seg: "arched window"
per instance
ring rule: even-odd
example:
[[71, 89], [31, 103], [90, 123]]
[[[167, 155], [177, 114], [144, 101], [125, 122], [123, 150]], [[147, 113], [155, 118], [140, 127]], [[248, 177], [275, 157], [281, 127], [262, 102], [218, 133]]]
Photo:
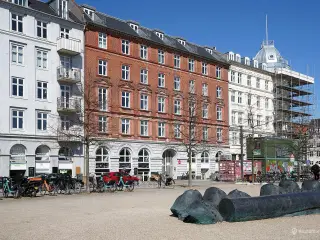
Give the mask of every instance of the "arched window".
[[38, 147], [37, 148], [35, 152], [35, 156], [36, 154], [35, 159], [37, 161], [49, 161], [50, 159], [50, 149], [49, 147], [45, 145], [42, 145]]
[[209, 153], [207, 152], [203, 152], [201, 155], [201, 163], [209, 163]]
[[26, 149], [24, 145], [20, 144], [17, 144], [13, 146], [10, 150], [10, 160], [13, 161], [26, 161]]
[[109, 172], [109, 155], [108, 151], [106, 147], [99, 147], [96, 151], [96, 155], [95, 162], [96, 160], [95, 167], [95, 173], [98, 175]]
[[131, 167], [131, 153], [129, 149], [130, 148], [124, 148], [120, 151], [119, 158], [119, 169], [128, 168], [130, 169]]
[[216, 162], [219, 162], [220, 160], [220, 158], [222, 153], [220, 150], [218, 153], [217, 151], [216, 158]]
[[58, 158], [60, 160], [64, 160], [71, 161], [72, 159], [73, 153], [71, 149], [67, 147], [64, 147], [60, 148], [58, 155], [59, 155]]
[[139, 155], [138, 162], [143, 162], [148, 163], [149, 161], [149, 153], [147, 149], [141, 149], [139, 152], [138, 157]]
[[148, 176], [150, 170], [149, 166], [150, 158], [149, 151], [146, 149], [144, 148], [140, 150], [138, 156], [138, 174], [141, 175], [145, 176], [144, 179], [145, 180], [147, 180], [147, 176]]

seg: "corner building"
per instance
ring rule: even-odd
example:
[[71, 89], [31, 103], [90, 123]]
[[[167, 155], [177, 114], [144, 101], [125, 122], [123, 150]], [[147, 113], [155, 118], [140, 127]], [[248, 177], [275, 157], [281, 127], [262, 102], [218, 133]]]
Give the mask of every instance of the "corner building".
[[[210, 173], [218, 170], [218, 160], [225, 155], [229, 155], [228, 134], [228, 69], [229, 65], [225, 57], [213, 48], [198, 46], [188, 42], [182, 38], [171, 37], [159, 30], [150, 30], [133, 21], [125, 21], [108, 16], [87, 5], [83, 5], [87, 25], [85, 33], [85, 79], [87, 90], [93, 87], [98, 104], [95, 112], [97, 125], [97, 134], [99, 141], [90, 148], [90, 171], [99, 174], [125, 168], [140, 175], [148, 176], [153, 172], [160, 172], [168, 174], [176, 179], [188, 171], [187, 153], [182, 143], [185, 139], [173, 130], [175, 126], [185, 128], [187, 124], [179, 121], [188, 107], [188, 96], [191, 90], [199, 97], [204, 97], [208, 99], [207, 113], [203, 120], [207, 125], [209, 148], [201, 152], [194, 152], [192, 159], [192, 170], [195, 177], [200, 177], [202, 172], [208, 177]], [[202, 128], [200, 123], [196, 128]]]

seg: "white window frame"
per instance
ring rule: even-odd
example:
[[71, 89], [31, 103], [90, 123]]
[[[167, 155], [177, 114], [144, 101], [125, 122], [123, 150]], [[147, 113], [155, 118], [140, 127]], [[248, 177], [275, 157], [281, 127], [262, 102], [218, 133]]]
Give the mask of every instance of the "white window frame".
[[[11, 77], [11, 97], [18, 98], [23, 98], [25, 95], [25, 89], [24, 82], [25, 82], [23, 78], [17, 77]], [[19, 95], [19, 90], [21, 86], [22, 88], [22, 96]], [[13, 89], [15, 86], [17, 94], [15, 95], [12, 93], [14, 92]], [[14, 83], [14, 80], [16, 80], [16, 83]], [[22, 80], [22, 85], [21, 83]]]
[[240, 84], [242, 84], [242, 74], [238, 72], [238, 79], [237, 83]]
[[163, 73], [158, 73], [158, 87], [164, 88], [165, 86], [165, 74]]
[[36, 51], [37, 59], [37, 63], [36, 65], [38, 69], [40, 69], [47, 70], [48, 68], [48, 51], [37, 49]]
[[237, 112], [233, 111], [231, 113], [231, 123], [232, 125], [236, 125], [236, 113]]
[[237, 145], [237, 132], [232, 132], [232, 143], [233, 145]]
[[130, 92], [126, 91], [122, 91], [122, 95], [121, 106], [123, 108], [130, 108]]
[[247, 86], [251, 87], [252, 83], [252, 81], [251, 76], [247, 76]]
[[165, 97], [161, 96], [158, 96], [158, 112], [163, 113], [167, 112], [165, 110]]
[[19, 65], [23, 65], [24, 63], [24, 46], [19, 44], [11, 43], [11, 63], [17, 64]]
[[260, 108], [261, 106], [261, 97], [259, 96], [257, 96], [257, 108]]
[[106, 33], [99, 32], [98, 35], [98, 47], [100, 48], [107, 49], [107, 37]]
[[202, 107], [202, 118], [207, 119], [208, 119], [208, 115], [209, 109], [208, 111], [209, 107], [208, 104], [204, 103]]
[[268, 116], [266, 116], [265, 119], [265, 127], [268, 128], [269, 126], [270, 121], [270, 117]]
[[257, 115], [257, 127], [261, 127], [261, 122], [262, 116], [261, 115]]
[[149, 136], [148, 129], [148, 121], [146, 120], [141, 120], [140, 123], [140, 135], [143, 136]]
[[61, 125], [61, 130], [64, 131], [64, 130], [67, 131], [70, 129], [71, 123], [70, 125], [70, 121], [68, 117], [69, 116], [63, 115], [60, 117]]
[[175, 54], [174, 57], [174, 67], [176, 68], [180, 68], [180, 56]]
[[190, 72], [194, 72], [195, 70], [195, 63], [194, 59], [190, 59], [189, 57], [188, 64], [188, 68]]
[[[37, 98], [39, 100], [48, 100], [48, 82], [41, 81], [37, 81], [37, 86], [36, 90], [37, 94], [36, 92]], [[39, 97], [39, 90], [40, 92], [41, 97]], [[40, 87], [39, 85], [40, 83]], [[47, 86], [44, 86], [45, 85]]]
[[217, 141], [222, 141], [223, 137], [222, 128], [217, 128]]
[[261, 81], [260, 83], [260, 78], [256, 78], [256, 88], [260, 89], [260, 88], [261, 84], [260, 86]]
[[206, 126], [204, 126], [202, 130], [202, 133], [203, 137], [202, 135], [203, 141], [208, 141], [208, 132], [209, 128]]
[[[46, 39], [48, 38], [48, 27], [47, 29], [48, 23], [40, 20], [36, 20], [36, 27], [37, 37], [43, 38]], [[39, 37], [39, 32], [38, 32], [40, 29], [40, 35]]]
[[130, 42], [128, 40], [122, 39], [121, 43], [122, 42], [121, 46], [122, 52], [122, 53], [126, 55], [130, 55]]
[[[37, 131], [39, 131], [46, 132], [48, 128], [48, 114], [49, 116], [48, 112], [42, 111], [37, 111], [36, 113], [37, 119], [37, 123], [36, 121], [37, 128], [36, 126]], [[41, 126], [39, 130], [39, 122], [40, 120], [40, 124]]]
[[180, 82], [181, 84], [180, 77], [176, 76], [174, 78], [174, 90], [179, 91], [180, 91], [180, 86], [181, 88]]
[[217, 79], [221, 79], [221, 68], [220, 67], [216, 67], [216, 77]]
[[217, 86], [216, 90], [216, 94], [217, 98], [221, 99], [222, 97], [222, 87], [218, 86]]
[[103, 60], [99, 59], [101, 60], [98, 60], [98, 74], [102, 76], [107, 76], [107, 61]]
[[99, 132], [104, 133], [108, 132], [107, 131], [107, 117], [102, 115], [100, 115], [98, 120], [99, 122]]
[[141, 69], [140, 72], [140, 83], [144, 84], [148, 84], [148, 70], [146, 69]]
[[181, 115], [181, 100], [179, 99], [175, 99], [174, 102], [174, 114], [179, 115]]
[[132, 29], [136, 32], [138, 32], [139, 27], [138, 26], [138, 25], [131, 23], [129, 24]]
[[189, 92], [191, 93], [195, 93], [195, 81], [194, 80], [190, 80], [189, 83]]
[[107, 111], [107, 88], [101, 87], [99, 87], [98, 92], [99, 109], [101, 111]]
[[165, 52], [162, 50], [158, 49], [158, 63], [163, 64], [165, 64]]
[[62, 38], [69, 39], [70, 29], [64, 27], [60, 27], [60, 37]]
[[251, 106], [252, 102], [252, 94], [248, 94], [247, 101], [248, 106]]
[[174, 124], [174, 138], [176, 138], [180, 139], [181, 137], [181, 124]]
[[269, 99], [267, 98], [265, 98], [265, 109], [267, 109], [268, 111], [269, 107]]
[[121, 132], [122, 134], [126, 134], [126, 135], [130, 134], [130, 119], [124, 118], [122, 118], [121, 121]]
[[235, 103], [235, 98], [236, 100], [235, 94], [236, 96], [236, 91], [232, 90], [231, 93], [231, 102], [234, 103]]
[[231, 71], [231, 82], [235, 82], [235, 72], [233, 71]]
[[140, 58], [146, 60], [148, 59], [148, 47], [144, 45], [140, 45]]
[[216, 108], [217, 112], [216, 110], [217, 116], [217, 120], [222, 121], [222, 107], [218, 106]]
[[148, 96], [149, 95], [142, 93], [140, 95], [140, 109], [142, 110], [146, 110], [147, 112], [148, 108]]
[[207, 83], [203, 83], [202, 86], [202, 95], [204, 96], [208, 96], [208, 84]]
[[265, 90], [268, 91], [269, 89], [269, 81], [265, 80]]
[[238, 112], [238, 124], [241, 125], [243, 124], [243, 113], [242, 112]]
[[202, 63], [202, 74], [204, 75], [208, 75], [208, 67], [207, 63], [203, 62]]
[[[24, 119], [25, 111], [24, 109], [12, 108], [10, 109], [11, 113], [11, 122], [10, 120], [11, 125], [11, 129], [14, 130], [24, 130]], [[16, 128], [12, 127], [15, 125], [13, 124], [15, 117], [17, 122], [17, 126]], [[22, 119], [21, 128], [20, 125], [19, 120]], [[17, 112], [17, 115], [15, 116], [14, 117], [14, 112]], [[20, 113], [22, 113], [22, 116], [20, 116]]]
[[[21, 15], [16, 13], [12, 13], [12, 11], [10, 16], [11, 20], [11, 30], [16, 32], [23, 33], [23, 18], [25, 18]], [[19, 24], [21, 24], [21, 32], [19, 29]], [[13, 29], [14, 25], [16, 29], [16, 30]]]
[[164, 34], [159, 32], [156, 32], [156, 34], [162, 41], [164, 37]]
[[242, 104], [243, 103], [242, 98], [242, 92], [239, 91], [238, 94], [238, 104]]
[[158, 137], [165, 137], [165, 122], [158, 122]]
[[130, 66], [128, 65], [122, 65], [121, 72], [121, 76], [122, 80], [126, 80], [129, 81], [130, 79]]

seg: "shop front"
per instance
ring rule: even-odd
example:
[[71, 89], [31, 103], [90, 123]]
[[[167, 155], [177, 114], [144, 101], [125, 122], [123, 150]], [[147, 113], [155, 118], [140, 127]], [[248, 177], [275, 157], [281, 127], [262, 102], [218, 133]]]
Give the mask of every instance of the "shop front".
[[71, 149], [67, 147], [63, 147], [59, 150], [59, 154], [58, 159], [59, 160], [58, 167], [58, 173], [72, 175], [73, 173], [73, 163], [72, 159], [73, 157], [73, 153]]
[[25, 175], [27, 168], [26, 153], [26, 149], [24, 145], [20, 144], [15, 144], [10, 150], [10, 171], [9, 173], [10, 177], [15, 178], [20, 178]]

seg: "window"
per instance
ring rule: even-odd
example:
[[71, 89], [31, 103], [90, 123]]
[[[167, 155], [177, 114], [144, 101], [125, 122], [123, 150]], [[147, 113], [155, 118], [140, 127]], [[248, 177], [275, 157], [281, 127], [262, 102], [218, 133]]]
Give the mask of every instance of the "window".
[[180, 39], [178, 39], [178, 42], [184, 46], [185, 46], [185, 41]]
[[204, 96], [208, 96], [208, 85], [205, 83], [203, 83], [202, 86], [202, 95]]
[[194, 72], [194, 59], [189, 59], [189, 65], [188, 63], [189, 67], [189, 71]]
[[317, 151], [316, 155], [317, 153], [317, 157], [319, 157], [320, 155], [320, 151]]
[[141, 110], [148, 110], [148, 95], [144, 94], [141, 94], [140, 97], [140, 106]]
[[147, 84], [148, 84], [148, 70], [146, 69], [141, 69], [140, 72], [140, 83]]
[[232, 111], [231, 116], [231, 124], [234, 125], [236, 124], [236, 112]]
[[218, 86], [216, 89], [216, 92], [217, 98], [222, 98], [222, 88]]
[[107, 37], [105, 33], [99, 33], [98, 38], [99, 49], [100, 48], [105, 48], [106, 50], [107, 46]]
[[175, 76], [174, 79], [174, 90], [179, 91], [180, 91], [180, 77]]
[[[109, 155], [108, 151], [106, 147], [99, 147], [96, 152], [96, 156], [95, 161], [97, 162], [101, 162], [108, 163], [109, 159]], [[104, 167], [101, 168], [104, 168], [105, 166], [110, 166], [106, 164], [100, 164]], [[106, 167], [107, 168], [109, 167]]]
[[238, 92], [238, 104], [242, 104], [242, 92]]
[[245, 60], [245, 64], [248, 65], [250, 65], [250, 59], [246, 58]]
[[250, 94], [248, 94], [248, 99], [246, 100], [248, 100], [247, 104], [250, 106], [251, 106], [252, 100], [252, 95]]
[[310, 157], [313, 157], [314, 153], [313, 155], [313, 151], [310, 151], [309, 154]]
[[208, 118], [208, 104], [203, 104], [202, 113], [202, 117], [206, 119]]
[[231, 82], [235, 82], [235, 72], [233, 71], [231, 71]]
[[124, 148], [120, 151], [119, 156], [119, 169], [124, 168], [129, 168], [130, 170], [131, 166], [131, 153], [129, 149], [130, 148]]
[[158, 112], [160, 112], [164, 113], [165, 111], [165, 98], [163, 97], [158, 97]]
[[265, 119], [265, 125], [267, 129], [269, 126], [270, 121], [270, 117], [268, 116], [266, 116]]
[[207, 49], [205, 50], [211, 54], [213, 54], [213, 50], [209, 48], [205, 48]]
[[260, 79], [258, 77], [256, 80], [256, 88], [260, 88]]
[[21, 32], [22, 34], [23, 30], [23, 16], [12, 13], [11, 14], [11, 30], [14, 31]]
[[68, 116], [61, 116], [61, 130], [65, 130], [68, 131], [70, 127], [70, 119], [69, 121]]
[[196, 107], [195, 109], [196, 105], [194, 102], [190, 101], [189, 104], [189, 114], [190, 116], [194, 116], [197, 114], [195, 113]]
[[161, 137], [165, 137], [165, 123], [163, 122], [159, 122], [158, 125], [158, 136]]
[[23, 110], [13, 109], [12, 110], [12, 129], [21, 129], [19, 130], [23, 129], [24, 125], [24, 112]]
[[121, 119], [122, 131], [121, 129], [122, 134], [129, 134], [130, 132], [130, 120], [128, 119]]
[[130, 78], [130, 66], [126, 65], [122, 65], [122, 79], [125, 80], [129, 80]]
[[143, 120], [141, 121], [140, 122], [140, 135], [143, 136], [148, 136], [148, 121], [144, 120]]
[[[68, 17], [68, 9], [67, 4], [68, 4], [67, 0], [61, 0], [61, 11], [59, 16], [60, 16], [65, 19], [69, 18]], [[91, 18], [93, 17], [91, 16], [90, 15], [87, 9], [86, 8], [87, 15], [88, 13]]]
[[202, 62], [202, 74], [207, 75], [208, 74], [207, 67], [207, 63]]
[[47, 129], [47, 120], [48, 114], [44, 112], [37, 112], [37, 130], [44, 131], [48, 130]]
[[159, 73], [158, 76], [158, 87], [165, 87], [165, 75], [163, 73]]
[[160, 50], [158, 50], [158, 62], [161, 64], [165, 64], [165, 55], [164, 51]]
[[130, 108], [130, 93], [125, 91], [123, 91], [122, 94], [122, 107], [125, 108]]
[[101, 132], [105, 133], [107, 130], [107, 117], [105, 116], [99, 116], [99, 132]]
[[207, 141], [208, 139], [208, 127], [203, 127], [202, 131], [203, 135], [202, 138], [203, 136], [203, 141]]
[[217, 141], [222, 141], [222, 128], [217, 128]]
[[9, 0], [9, 2], [15, 3], [15, 4], [23, 6], [25, 5], [25, 0]]
[[257, 115], [257, 126], [260, 127], [261, 125], [261, 118], [262, 116], [261, 115]]
[[62, 27], [60, 29], [60, 37], [63, 38], [69, 39], [69, 29]]
[[156, 32], [156, 34], [162, 41], [164, 37], [164, 34], [159, 32]]
[[222, 108], [219, 106], [217, 106], [217, 113], [216, 111], [217, 115], [217, 120], [222, 120]]
[[234, 104], [235, 100], [235, 91], [231, 91], [231, 102], [233, 102]]
[[37, 36], [43, 38], [45, 38], [46, 40], [47, 36], [47, 23], [43, 22], [38, 20], [37, 23]]
[[269, 99], [267, 98], [265, 98], [265, 109], [269, 109]]
[[47, 100], [47, 90], [48, 92], [47, 88], [48, 86], [47, 82], [43, 82], [39, 81], [37, 83], [37, 99], [43, 100]]
[[257, 96], [257, 106], [259, 109], [261, 105], [260, 102], [261, 104], [260, 96]]
[[181, 125], [179, 124], [174, 124], [174, 137], [177, 138], [181, 138]]
[[176, 68], [180, 68], [180, 56], [178, 55], [174, 55], [174, 67]]
[[138, 154], [138, 168], [149, 168], [149, 162], [150, 158], [149, 153], [147, 149], [144, 148], [140, 150]]
[[251, 88], [251, 76], [247, 76], [247, 86], [250, 86]]
[[181, 113], [181, 101], [179, 99], [175, 99], [174, 102], [173, 106], [173, 110], [174, 114], [176, 114], [180, 115]]
[[107, 76], [107, 62], [103, 60], [99, 60], [99, 67], [98, 71], [99, 75], [106, 76]]
[[254, 127], [253, 124], [254, 117], [252, 113], [249, 113], [248, 116], [248, 126], [250, 127]]
[[191, 93], [195, 93], [195, 81], [194, 80], [190, 80], [189, 83], [189, 92]]
[[143, 45], [140, 45], [140, 58], [145, 59], [149, 58], [148, 57], [148, 51], [146, 50], [148, 50], [147, 46]]
[[238, 84], [242, 84], [242, 74], [240, 73], [238, 73]]
[[237, 144], [237, 133], [236, 132], [232, 132], [232, 144], [235, 145]]
[[41, 50], [37, 50], [37, 67], [43, 69], [47, 69], [48, 67], [48, 52], [46, 51]]
[[107, 109], [107, 89], [105, 88], [99, 88], [98, 90], [99, 94], [98, 99], [99, 97], [99, 107], [100, 111], [106, 111]]
[[196, 161], [196, 154], [193, 150], [191, 153], [191, 162], [195, 163]]
[[23, 46], [12, 44], [11, 53], [11, 60], [13, 63], [22, 64], [23, 64]]
[[17, 97], [23, 97], [24, 95], [24, 79], [15, 77], [12, 77], [12, 84], [11, 95]]
[[129, 46], [130, 44], [128, 40], [122, 40], [122, 53], [128, 55], [129, 55], [129, 49], [130, 51]]
[[139, 27], [137, 27], [139, 26], [131, 23], [130, 22], [130, 27], [136, 32], [138, 32]]
[[238, 116], [238, 124], [241, 125], [243, 124], [243, 113], [240, 113], [239, 111]]
[[220, 67], [216, 67], [216, 78], [221, 79], [221, 68]]

